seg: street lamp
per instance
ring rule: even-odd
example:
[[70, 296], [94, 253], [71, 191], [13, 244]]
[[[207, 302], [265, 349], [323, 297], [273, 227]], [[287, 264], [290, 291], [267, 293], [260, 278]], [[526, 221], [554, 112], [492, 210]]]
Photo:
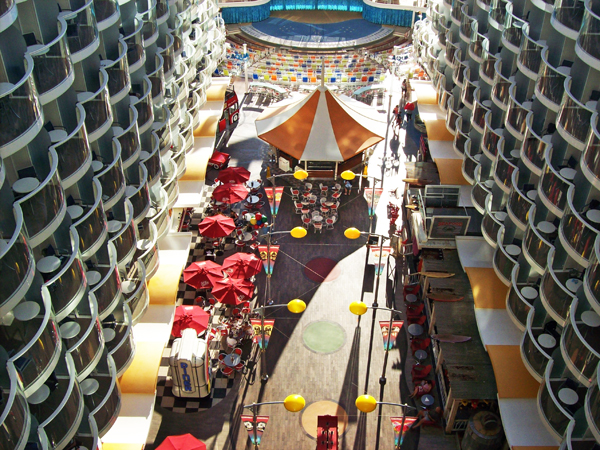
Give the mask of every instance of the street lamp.
[[[272, 185], [273, 193], [273, 200], [275, 203], [276, 191], [275, 193], [276, 187], [274, 180], [276, 178], [291, 176], [298, 180], [303, 180], [307, 178], [309, 174], [304, 170], [300, 169], [291, 174], [287, 173], [275, 175], [268, 177]], [[273, 229], [275, 224], [276, 212], [275, 208], [273, 206], [272, 223]]]
[[277, 404], [283, 404], [286, 410], [293, 412], [299, 412], [304, 408], [306, 403], [304, 398], [301, 396], [296, 394], [292, 394], [287, 396], [283, 401], [277, 401], [257, 403], [253, 403], [250, 405], [244, 405], [243, 408], [251, 410], [253, 417], [253, 421], [254, 449], [258, 450], [257, 435], [257, 409], [259, 406]]
[[369, 413], [375, 410], [377, 405], [380, 405], [379, 413], [377, 434], [376, 437], [376, 445], [375, 449], [378, 450], [379, 446], [379, 441], [381, 414], [382, 405], [398, 406], [402, 407], [402, 420], [400, 430], [401, 435], [399, 445], [401, 445], [402, 440], [402, 436], [406, 415], [406, 409], [412, 409], [417, 411], [417, 408], [406, 404], [394, 403], [378, 401], [372, 396], [365, 394], [357, 398], [355, 402], [356, 407], [362, 412]]
[[256, 313], [256, 312], [260, 313], [261, 323], [261, 371], [261, 380], [266, 382], [268, 380], [269, 376], [266, 369], [266, 359], [265, 336], [265, 328], [264, 324], [265, 316], [265, 310], [268, 309], [278, 308], [286, 306], [290, 312], [297, 314], [302, 313], [306, 308], [305, 302], [299, 299], [290, 300], [287, 305], [264, 305], [258, 308], [256, 308], [251, 312]]

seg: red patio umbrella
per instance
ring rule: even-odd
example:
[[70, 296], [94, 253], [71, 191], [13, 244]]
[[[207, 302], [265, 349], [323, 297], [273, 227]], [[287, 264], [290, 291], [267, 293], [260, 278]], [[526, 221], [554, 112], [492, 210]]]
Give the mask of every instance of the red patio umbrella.
[[218, 176], [218, 180], [223, 183], [234, 183], [238, 184], [243, 183], [249, 180], [251, 174], [248, 170], [242, 167], [229, 167], [220, 171]]
[[170, 436], [165, 439], [155, 450], [206, 450], [206, 445], [190, 434], [188, 432], [187, 434], [175, 436]]
[[259, 273], [261, 269], [262, 263], [261, 259], [254, 254], [248, 253], [243, 253], [239, 252], [225, 259], [222, 267], [223, 271], [233, 278], [248, 278]]
[[208, 327], [208, 325], [210, 314], [198, 306], [189, 306], [181, 305], [176, 308], [174, 321], [171, 334], [175, 337], [181, 337], [182, 331], [188, 328], [193, 328], [198, 333], [205, 331]]
[[197, 289], [208, 289], [212, 288], [215, 281], [223, 277], [222, 268], [219, 264], [209, 260], [204, 261], [194, 262], [184, 269], [183, 275], [185, 283]]
[[408, 111], [413, 111], [415, 108], [415, 104], [411, 102], [407, 102], [404, 107], [405, 110]]
[[233, 278], [225, 278], [215, 282], [215, 284], [212, 293], [216, 300], [222, 303], [235, 306], [247, 300], [251, 299], [254, 293], [255, 286], [250, 281]]
[[212, 193], [212, 198], [217, 201], [230, 204], [235, 203], [242, 201], [246, 199], [248, 195], [248, 190], [244, 185], [240, 184], [235, 184], [229, 183], [218, 186]]
[[200, 223], [198, 227], [200, 234], [207, 237], [216, 238], [228, 236], [236, 227], [233, 218], [218, 214], [220, 215], [211, 216], [206, 218]]

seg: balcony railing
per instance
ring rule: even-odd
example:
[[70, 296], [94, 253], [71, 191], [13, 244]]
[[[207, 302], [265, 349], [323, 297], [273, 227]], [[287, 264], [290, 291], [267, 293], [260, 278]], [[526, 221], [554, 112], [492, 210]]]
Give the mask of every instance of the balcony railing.
[[546, 48], [541, 53], [541, 58], [540, 67], [535, 87], [535, 93], [537, 98], [547, 107], [553, 111], [558, 112], [563, 96], [565, 89], [565, 81], [570, 72], [570, 67], [562, 66], [554, 68], [548, 60], [550, 49]]
[[143, 22], [143, 44], [146, 49], [157, 41], [158, 37], [157, 17], [156, 4], [157, 4], [156, 0], [146, 0], [137, 3], [138, 7], [138, 13], [137, 18]]
[[465, 80], [464, 72], [467, 68], [466, 61], [462, 61], [460, 60], [462, 52], [460, 51], [456, 51], [454, 57], [455, 59], [454, 63], [453, 80], [455, 84], [462, 88], [464, 84]]
[[98, 28], [101, 31], [105, 30], [118, 21], [120, 17], [119, 8], [119, 3], [115, 0], [94, 0], [94, 11], [95, 11]]
[[[494, 268], [496, 273], [505, 285], [510, 286], [511, 284], [511, 275], [521, 251], [519, 246], [512, 244], [506, 245], [498, 245], [495, 250], [493, 262]], [[502, 243], [502, 236], [498, 236], [497, 242]], [[500, 229], [499, 234], [503, 233]]]
[[501, 67], [502, 61], [497, 61], [494, 70], [495, 70], [494, 81], [491, 95], [492, 99], [497, 106], [503, 110], [507, 109], [509, 101], [509, 89], [512, 84], [512, 81], [502, 75], [501, 71]]
[[94, 9], [93, 0], [88, 0], [80, 9], [73, 11], [64, 11], [59, 14], [59, 18], [63, 18], [67, 24], [67, 40], [71, 56], [71, 61], [74, 63], [80, 62], [92, 54], [99, 46], [100, 42], [98, 29]]
[[482, 56], [483, 61], [479, 68], [479, 72], [480, 78], [488, 84], [493, 86], [495, 74], [495, 65], [498, 61], [497, 57], [488, 52], [486, 48], [489, 43], [486, 41], [484, 41], [484, 50]]
[[561, 222], [559, 230], [559, 235], [561, 242], [569, 255], [585, 268], [588, 264], [588, 261], [592, 253], [595, 240], [598, 234], [598, 228], [599, 223], [594, 221], [600, 218], [600, 210], [590, 209], [584, 213], [578, 212], [572, 202], [575, 192], [575, 186], [571, 186], [567, 194], [567, 202]]
[[589, 303], [596, 308], [600, 303], [600, 266], [599, 262], [600, 250], [600, 239], [597, 239], [594, 245], [594, 251], [590, 258], [589, 265], [585, 273], [584, 282], [584, 289]]
[[498, 144], [502, 137], [503, 129], [501, 128], [493, 129], [491, 123], [492, 117], [492, 113], [490, 110], [485, 116], [484, 125], [484, 129], [483, 138], [480, 147], [483, 152], [491, 161], [495, 161], [498, 150]]
[[594, 107], [589, 107], [583, 104], [572, 95], [570, 91], [571, 83], [571, 79], [567, 78], [564, 85], [565, 89], [562, 103], [558, 113], [557, 124], [557, 128], [559, 132], [565, 140], [580, 150], [584, 150], [590, 127], [591, 118], [594, 112]]
[[102, 198], [105, 210], [111, 209], [122, 197], [125, 191], [125, 181], [123, 171], [121, 165], [121, 149], [117, 139], [113, 137], [113, 160], [103, 166], [103, 168], [94, 175], [100, 181], [102, 188]]
[[462, 17], [460, 25], [460, 35], [462, 39], [466, 42], [470, 42], [473, 31], [473, 25], [477, 24], [476, 18], [468, 15], [469, 6], [465, 4], [462, 8]]
[[527, 319], [533, 303], [538, 296], [538, 292], [535, 287], [524, 284], [516, 283], [516, 277], [519, 269], [518, 266], [513, 269], [513, 273], [511, 277], [511, 287], [507, 296], [506, 304], [507, 310], [515, 323], [521, 331], [525, 331], [527, 323]]
[[176, 143], [173, 150], [174, 152], [172, 158], [177, 167], [177, 178], [180, 179], [184, 175], [186, 168], [186, 149], [183, 138], [179, 133], [176, 133], [174, 142]]
[[600, 373], [600, 365], [594, 376], [592, 385], [588, 390], [585, 400], [585, 414], [588, 426], [597, 439], [600, 434], [600, 392], [598, 380]]
[[157, 20], [157, 24], [159, 25], [165, 22], [169, 17], [169, 2], [166, 0], [157, 0], [156, 10]]
[[505, 22], [507, 3], [509, 2], [502, 0], [492, 0], [491, 4], [491, 8], [489, 12], [488, 20], [488, 24], [500, 31], [503, 31]]
[[91, 286], [91, 291], [96, 297], [98, 308], [98, 315], [100, 320], [104, 320], [114, 309], [122, 299], [120, 286], [121, 282], [117, 264], [117, 259], [115, 255], [109, 265], [103, 264], [99, 264], [94, 267], [94, 271], [98, 272], [101, 278], [99, 282]]
[[567, 167], [557, 170], [551, 164], [549, 156], [550, 151], [547, 147], [545, 158], [545, 164], [540, 181], [538, 185], [538, 192], [543, 202], [556, 216], [561, 217], [566, 204], [567, 192], [572, 183], [575, 174], [575, 170]]
[[154, 123], [152, 127], [153, 130], [159, 138], [159, 145], [161, 156], [165, 155], [167, 151], [171, 151], [173, 146], [172, 135], [170, 124], [170, 114], [167, 106], [163, 106], [155, 109]]
[[517, 93], [517, 87], [515, 83], [509, 87], [509, 99], [508, 108], [506, 116], [506, 127], [516, 139], [520, 141], [523, 140], [526, 127], [526, 118], [528, 113], [531, 112], [532, 102], [528, 101], [520, 102], [516, 99]]
[[171, 219], [168, 207], [168, 202], [169, 198], [165, 190], [161, 188], [160, 192], [160, 200], [152, 203], [154, 206], [150, 208], [147, 216], [150, 221], [155, 224], [157, 229], [158, 239], [161, 239], [164, 235], [168, 233]]
[[451, 12], [451, 18], [454, 23], [458, 26], [461, 24], [463, 15], [462, 10], [464, 3], [458, 0], [453, 0], [453, 4]]
[[142, 151], [140, 157], [140, 162], [142, 162], [146, 168], [148, 173], [148, 185], [152, 186], [158, 182], [159, 182], [162, 172], [159, 147], [158, 142], [159, 140], [155, 133], [151, 133], [151, 137], [152, 147], [151, 152]]
[[131, 88], [131, 83], [129, 73], [129, 66], [127, 58], [127, 44], [123, 39], [119, 39], [119, 56], [115, 61], [107, 60], [101, 61], [101, 65], [108, 74], [108, 92], [109, 90], [111, 104], [116, 104], [126, 96]]
[[555, 0], [554, 5], [554, 9], [552, 15], [552, 22], [557, 29], [570, 37], [575, 38], [581, 27], [585, 9], [584, 2], [579, 0]]
[[122, 283], [122, 291], [125, 298], [126, 302], [130, 309], [132, 316], [132, 323], [135, 325], [141, 318], [144, 314], [149, 304], [149, 294], [146, 282], [146, 273], [144, 264], [138, 260], [131, 267]]
[[35, 273], [35, 262], [32, 251], [25, 239], [26, 230], [24, 226], [23, 214], [20, 208], [16, 207], [14, 211], [16, 225], [11, 237], [7, 234], [6, 239], [0, 239], [0, 279], [2, 279], [2, 289], [0, 289], [0, 315], [4, 315], [14, 308], [21, 300], [30, 287]]
[[75, 224], [79, 237], [79, 246], [82, 259], [87, 260], [95, 253], [102, 244], [108, 234], [104, 209], [102, 205], [102, 189], [98, 180], [94, 178], [94, 203], [90, 205], [81, 205], [84, 209], [84, 214]]
[[5, 30], [13, 24], [17, 19], [18, 14], [15, 0], [2, 0], [0, 3], [0, 33]]
[[177, 179], [177, 168], [173, 160], [169, 158], [169, 159], [163, 162], [163, 174], [162, 183], [163, 187], [167, 193], [168, 197], [168, 206], [170, 210], [173, 206], [177, 200], [179, 193], [179, 189]]
[[492, 211], [488, 208], [490, 208], [491, 198], [487, 200], [487, 205], [485, 214], [484, 214], [481, 226], [483, 236], [490, 245], [495, 248], [498, 246], [497, 236], [499, 231], [503, 225], [504, 221], [506, 217], [506, 213], [501, 211]]
[[169, 32], [162, 37], [159, 37], [159, 44], [161, 49], [160, 54], [164, 61], [163, 66], [164, 76], [168, 83], [173, 76], [175, 67], [174, 64], [175, 55], [174, 48], [174, 40], [173, 36]]
[[600, 69], [600, 16], [598, 13], [598, 7], [593, 5], [592, 1], [588, 0], [584, 2], [578, 2], [586, 5], [581, 28], [577, 37], [577, 43], [576, 50], [582, 59], [597, 70]]
[[135, 223], [133, 220], [133, 208], [130, 202], [125, 202], [125, 209], [126, 215], [124, 221], [113, 220], [109, 222], [108, 226], [109, 230], [109, 241], [114, 245], [117, 255], [117, 263], [120, 268], [124, 268], [132, 259], [135, 252], [135, 245], [137, 238]]
[[530, 28], [529, 24], [524, 23], [523, 28], [523, 37], [521, 41], [520, 50], [518, 56], [518, 63], [520, 70], [532, 80], [536, 80], [542, 59], [542, 54], [546, 41], [534, 41], [529, 35]]
[[98, 429], [99, 436], [103, 436], [109, 430], [116, 420], [121, 407], [121, 395], [117, 379], [117, 374], [115, 364], [112, 357], [108, 356], [107, 360], [108, 364], [108, 368], [101, 370], [97, 370], [81, 383], [84, 396], [84, 401], [90, 413], [95, 419]]
[[502, 190], [508, 194], [510, 192], [512, 185], [512, 175], [516, 168], [514, 162], [514, 158], [507, 158], [504, 154], [499, 152], [495, 162], [494, 167], [493, 176], [496, 183]]
[[192, 125], [193, 129], [196, 129], [200, 123], [200, 116], [199, 112], [201, 107], [201, 99], [197, 92], [195, 92], [188, 98], [188, 102], [187, 106], [188, 110], [192, 116]]
[[526, 166], [536, 175], [541, 175], [544, 167], [544, 160], [546, 151], [550, 151], [552, 145], [551, 142], [552, 135], [539, 136], [533, 129], [532, 125], [533, 117], [533, 113], [527, 115], [526, 120], [526, 127], [523, 141], [521, 147], [521, 159]]
[[17, 84], [3, 83], [0, 89], [0, 121], [2, 125], [0, 129], [0, 156], [6, 158], [28, 144], [37, 135], [43, 124], [44, 120], [41, 104], [37, 91], [33, 71], [34, 66], [33, 59], [29, 54], [25, 54], [25, 74]]
[[[115, 320], [110, 324], [105, 324], [105, 335], [107, 335], [106, 343], [109, 355], [113, 358], [117, 372], [117, 376], [121, 376], [131, 363], [135, 353], [135, 345], [132, 330], [132, 319], [129, 307], [126, 303], [123, 307], [123, 312], [115, 310]], [[107, 327], [111, 332], [106, 331]]]
[[[463, 102], [468, 108], [473, 109], [474, 99], [474, 94], [480, 83], [476, 80], [472, 81], [468, 78], [470, 77], [465, 77], [465, 80], [461, 94], [461, 98]], [[469, 67], [466, 69], [469, 73], [470, 71]]]
[[129, 34], [123, 38], [127, 44], [127, 58], [129, 66], [129, 72], [133, 73], [144, 65], [146, 57], [145, 50], [143, 44], [143, 22], [137, 19], [134, 19], [132, 29], [125, 28], [125, 32]]
[[[559, 378], [559, 374], [555, 375], [552, 371], [555, 361], [551, 360], [548, 364], [544, 376], [544, 380], [541, 385], [538, 394], [538, 406], [542, 417], [550, 428], [557, 439], [564, 435], [568, 425], [573, 419], [573, 413], [582, 406], [584, 399], [584, 395], [581, 395], [575, 390], [566, 386], [564, 378]], [[559, 399], [558, 394], [562, 389], [569, 389], [570, 393], [569, 398], [575, 393], [576, 403], [568, 405]], [[568, 398], [570, 404], [573, 399]]]
[[121, 147], [121, 154], [122, 166], [124, 170], [126, 169], [136, 162], [140, 156], [141, 148], [137, 123], [137, 117], [138, 115], [137, 110], [134, 106], [130, 106], [130, 125], [124, 130], [119, 127], [113, 127], [114, 135], [118, 140]]
[[512, 186], [507, 204], [507, 212], [517, 227], [523, 231], [525, 231], [528, 221], [529, 212], [534, 203], [534, 201], [528, 197], [529, 192], [533, 192], [533, 195], [537, 195], [537, 191], [533, 190], [526, 193], [521, 190], [518, 186], [516, 178], [517, 172], [513, 171], [512, 178]]
[[466, 180], [471, 184], [475, 184], [475, 170], [479, 165], [479, 161], [481, 158], [481, 154], [470, 155], [470, 148], [466, 148], [462, 165], [462, 173]]
[[[468, 48], [469, 56], [477, 62], [481, 64], [483, 61], [484, 49], [483, 44], [486, 39], [485, 35], [479, 33], [473, 28], [471, 35], [471, 40]], [[471, 25], [475, 28], [475, 24]]]
[[485, 204], [487, 196], [491, 194], [491, 190], [494, 184], [493, 180], [488, 180], [480, 181], [480, 173], [481, 167], [477, 166], [474, 172], [474, 177], [475, 183], [471, 192], [471, 196], [473, 203], [474, 207], [483, 215], [485, 211]]
[[171, 29], [170, 28], [170, 33], [174, 39], [173, 46], [174, 56], [177, 57], [181, 56], [183, 49], [182, 21], [182, 20], [178, 15], [174, 19], [175, 26]]
[[521, 346], [521, 354], [526, 367], [534, 378], [538, 381], [542, 381], [546, 368], [550, 360], [553, 349], [557, 347], [558, 343], [555, 337], [545, 332], [540, 323], [540, 318], [536, 318], [536, 310], [532, 308], [528, 314], [526, 328]]
[[139, 134], [145, 133], [151, 126], [154, 119], [154, 115], [152, 97], [152, 82], [146, 77], [144, 77], [141, 84], [132, 86], [131, 104], [138, 110], [138, 126]]
[[484, 134], [485, 120], [485, 116], [488, 111], [490, 111], [492, 103], [490, 100], [486, 100], [480, 101], [478, 93], [481, 91], [475, 91], [475, 99], [474, 103], [473, 112], [471, 116], [471, 124], [480, 134]]
[[[581, 282], [576, 278], [577, 274], [570, 270], [555, 270], [550, 264], [546, 268], [540, 284], [540, 298], [546, 310], [559, 325], [564, 326], [570, 305], [575, 297], [576, 291]], [[555, 250], [551, 249], [548, 261], [553, 261]]]
[[86, 129], [88, 133], [88, 139], [90, 143], [95, 141], [100, 137], [105, 134], [112, 124], [113, 120], [113, 115], [108, 88], [109, 77], [105, 70], [100, 68], [100, 88], [95, 93], [89, 92], [80, 92], [77, 96], [78, 100], [84, 108], [86, 113], [85, 118]]
[[580, 164], [582, 171], [590, 183], [594, 185], [596, 189], [600, 189], [600, 132], [598, 129], [598, 113], [594, 113], [591, 120], [591, 128], [583, 155], [580, 161]]
[[148, 280], [153, 276], [158, 269], [159, 259], [157, 241], [157, 232], [155, 224], [150, 222], [147, 228], [147, 236], [141, 236], [141, 239], [136, 242], [137, 249], [135, 258], [141, 260], [146, 268], [146, 276]]
[[4, 449], [17, 448], [25, 448], [28, 441], [31, 422], [27, 401], [24, 395], [18, 375], [12, 363], [8, 363], [2, 370], [2, 382], [0, 385], [0, 390], [3, 394], [3, 404], [0, 410], [0, 447]]
[[155, 54], [155, 63], [152, 70], [148, 72], [148, 77], [152, 84], [152, 95], [153, 101], [155, 105], [161, 105], [164, 101], [165, 83], [165, 79], [163, 67], [164, 61], [160, 54]]
[[461, 115], [456, 119], [458, 123], [456, 127], [456, 133], [454, 137], [454, 144], [453, 142], [454, 149], [458, 154], [463, 155], [465, 151], [465, 143], [470, 139], [468, 134], [462, 131], [462, 123], [463, 119]]
[[454, 98], [451, 94], [448, 99], [447, 108], [448, 106], [446, 121], [446, 127], [451, 134], [456, 134], [456, 121], [460, 116], [458, 112], [453, 109]]
[[532, 266], [538, 274], [542, 275], [546, 266], [548, 253], [553, 247], [551, 240], [557, 228], [551, 222], [539, 222], [536, 226], [533, 222], [534, 212], [530, 209], [529, 220], [529, 227], [526, 232], [523, 244], [524, 254]]
[[454, 68], [454, 57], [456, 50], [457, 52], [457, 48], [447, 37], [445, 57], [446, 63], [446, 64], [453, 68]]
[[174, 82], [172, 82], [166, 86], [165, 93], [165, 105], [168, 109], [170, 114], [169, 123], [172, 130], [177, 130], [181, 122], [182, 116], [182, 112], [179, 100], [178, 100], [180, 89], [178, 85]]
[[134, 220], [137, 224], [145, 217], [150, 207], [150, 196], [147, 182], [148, 174], [146, 167], [140, 164], [139, 169], [139, 185], [130, 184], [127, 189], [127, 196], [133, 206], [133, 214]]
[[523, 27], [526, 23], [514, 14], [513, 13], [513, 2], [507, 2], [506, 7], [506, 12], [504, 24], [504, 28], [502, 34], [502, 41], [505, 46], [514, 53], [518, 55], [523, 33]]

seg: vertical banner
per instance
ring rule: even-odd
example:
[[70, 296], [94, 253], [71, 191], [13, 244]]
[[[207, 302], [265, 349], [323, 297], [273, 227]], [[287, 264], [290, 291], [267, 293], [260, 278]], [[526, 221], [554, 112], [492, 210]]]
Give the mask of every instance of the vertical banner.
[[369, 246], [371, 251], [371, 255], [374, 260], [373, 264], [375, 267], [377, 277], [383, 273], [383, 269], [386, 263], [386, 261], [391, 252], [392, 248], [387, 246], [381, 248], [381, 264], [379, 264], [380, 250], [380, 246]]
[[265, 191], [271, 210], [272, 215], [275, 216], [277, 215], [283, 193], [284, 187], [265, 187]]
[[264, 330], [265, 340], [263, 348], [262, 336], [261, 319], [251, 319], [251, 323], [254, 333], [253, 342], [258, 344], [261, 349], [266, 349], [268, 345], [271, 334], [274, 327], [274, 319], [267, 320], [266, 318], [264, 321]]
[[267, 254], [268, 246], [266, 245], [259, 245], [258, 249], [260, 257], [262, 261], [265, 272], [268, 276], [272, 275], [273, 271], [274, 264], [279, 250], [280, 245], [270, 245], [270, 259]]
[[266, 187], [264, 188], [266, 195], [272, 213], [273, 215], [274, 206], [273, 204], [275, 196], [275, 188], [271, 187]]
[[[369, 210], [369, 216], [374, 216], [377, 205], [383, 191], [383, 188], [364, 188], [364, 196], [366, 200]], [[374, 193], [374, 199], [373, 196], [373, 191]]]
[[384, 349], [386, 352], [392, 349], [396, 341], [398, 335], [403, 325], [403, 321], [393, 321], [392, 324], [391, 336], [389, 336], [389, 342], [388, 339], [388, 335], [390, 334], [389, 325], [389, 321], [379, 321], [381, 332], [382, 332]]
[[390, 417], [394, 429], [395, 441], [395, 449], [400, 449], [403, 442], [403, 438], [405, 434], [411, 426], [417, 419], [416, 417], [405, 417], [404, 424], [402, 426], [402, 417]]
[[241, 415], [242, 423], [243, 421], [244, 426], [248, 432], [251, 441], [253, 445], [260, 445], [262, 436], [269, 418], [269, 416], [256, 416], [256, 443], [254, 437], [254, 421], [252, 415]]

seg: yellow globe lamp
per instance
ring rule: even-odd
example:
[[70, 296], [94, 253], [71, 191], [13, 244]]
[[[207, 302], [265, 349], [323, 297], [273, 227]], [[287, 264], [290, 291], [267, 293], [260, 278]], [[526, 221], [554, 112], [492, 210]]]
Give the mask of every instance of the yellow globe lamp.
[[364, 315], [367, 311], [368, 307], [367, 306], [364, 302], [360, 302], [354, 301], [356, 302], [352, 302], [349, 306], [349, 310], [354, 314], [359, 316]]
[[293, 412], [298, 412], [302, 410], [305, 406], [305, 399], [299, 395], [293, 394], [286, 397], [283, 402], [284, 406], [288, 411]]
[[347, 180], [352, 180], [354, 179], [356, 175], [352, 171], [348, 170], [344, 171], [340, 174], [340, 175], [342, 179]]
[[361, 233], [359, 230], [353, 227], [346, 229], [344, 232], [345, 237], [349, 239], [356, 239], [360, 237]]
[[288, 310], [293, 313], [302, 313], [306, 308], [306, 303], [303, 301], [299, 299], [295, 299], [291, 301], [287, 304], [287, 306]]
[[309, 174], [304, 170], [298, 170], [293, 174], [294, 178], [295, 178], [299, 180], [303, 180], [307, 178]]
[[362, 412], [369, 413], [375, 410], [377, 405], [377, 402], [375, 398], [369, 395], [362, 395], [357, 398], [355, 402], [356, 407]]
[[295, 238], [302, 238], [306, 236], [307, 234], [307, 230], [302, 227], [294, 227], [290, 232], [291, 236]]

